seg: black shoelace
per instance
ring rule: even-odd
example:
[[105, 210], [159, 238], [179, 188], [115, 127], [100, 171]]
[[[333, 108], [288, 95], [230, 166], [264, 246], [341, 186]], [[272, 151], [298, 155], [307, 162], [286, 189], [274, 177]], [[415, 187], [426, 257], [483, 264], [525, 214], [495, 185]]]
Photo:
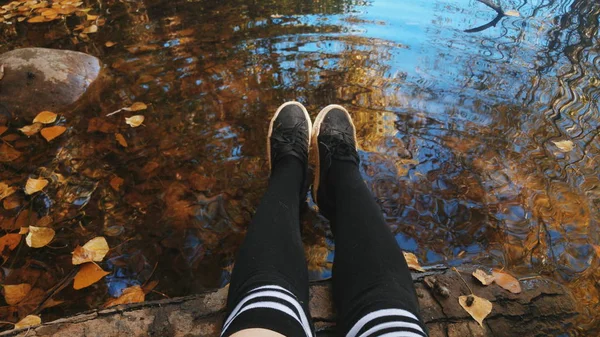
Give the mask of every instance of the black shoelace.
[[292, 152], [297, 154], [301, 160], [306, 161], [302, 158], [307, 158], [308, 154], [308, 143], [306, 140], [306, 121], [302, 121], [295, 124], [293, 128], [289, 128], [279, 129], [273, 132], [271, 136], [272, 140], [271, 142], [275, 161], [282, 155]]

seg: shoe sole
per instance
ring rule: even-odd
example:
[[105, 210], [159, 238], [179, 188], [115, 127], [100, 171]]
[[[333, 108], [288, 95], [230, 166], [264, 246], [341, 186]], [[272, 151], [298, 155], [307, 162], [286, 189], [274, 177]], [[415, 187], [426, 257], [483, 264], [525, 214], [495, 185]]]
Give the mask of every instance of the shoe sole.
[[295, 105], [301, 108], [304, 113], [306, 120], [308, 124], [308, 137], [307, 142], [309, 145], [308, 147], [309, 151], [309, 156], [310, 158], [310, 143], [312, 132], [312, 123], [309, 115], [307, 110], [301, 103], [294, 101], [290, 101], [281, 105], [277, 110], [272, 118], [270, 122], [267, 139], [267, 154], [268, 158], [269, 172], [272, 168], [271, 157], [271, 145], [270, 138], [272, 134], [273, 128], [274, 123], [277, 118], [282, 110], [287, 106], [291, 105]]
[[355, 149], [358, 150], [358, 145], [357, 141], [356, 128], [350, 115], [346, 109], [342, 106], [333, 104], [328, 106], [321, 110], [317, 116], [313, 125], [313, 129], [312, 133], [311, 144], [313, 155], [315, 159], [313, 160], [314, 164], [314, 179], [312, 189], [312, 196], [315, 203], [317, 203], [317, 197], [320, 179], [320, 157], [318, 143], [318, 138], [320, 131], [320, 127], [326, 116], [331, 110], [336, 109], [342, 110], [346, 115], [352, 127], [355, 143]]

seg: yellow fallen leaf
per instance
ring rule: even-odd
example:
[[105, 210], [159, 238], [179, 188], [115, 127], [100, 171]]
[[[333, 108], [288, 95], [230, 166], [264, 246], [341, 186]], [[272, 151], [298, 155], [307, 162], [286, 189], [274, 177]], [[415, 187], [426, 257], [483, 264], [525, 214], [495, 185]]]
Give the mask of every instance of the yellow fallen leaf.
[[10, 305], [16, 305], [27, 296], [31, 289], [31, 285], [26, 283], [14, 285], [3, 285], [4, 291], [4, 295], [6, 303]]
[[20, 131], [24, 134], [29, 137], [36, 134], [40, 131], [43, 126], [43, 124], [39, 123], [33, 123], [35, 124], [25, 126], [21, 128], [17, 129]]
[[145, 119], [143, 115], [137, 115], [127, 118], [125, 118], [127, 124], [134, 128], [139, 126], [143, 123], [144, 119]]
[[45, 17], [40, 15], [32, 18], [27, 21], [29, 23], [39, 23], [46, 22], [46, 18]]
[[412, 253], [403, 252], [404, 256], [409, 268], [420, 272], [425, 272], [425, 271], [420, 265], [416, 256]]
[[82, 33], [87, 34], [92, 33], [96, 33], [98, 30], [98, 26], [96, 25], [91, 25], [83, 30]]
[[36, 248], [40, 248], [45, 246], [51, 242], [55, 235], [55, 231], [51, 228], [43, 227], [29, 226], [29, 232], [26, 238], [26, 242], [29, 247]]
[[57, 118], [57, 114], [53, 112], [47, 111], [42, 111], [34, 118], [33, 123], [51, 124], [55, 122]]
[[139, 303], [145, 301], [145, 295], [143, 289], [138, 285], [134, 285], [136, 286], [129, 287], [123, 290], [122, 294], [117, 298], [111, 299], [105, 303], [104, 308], [122, 304]]
[[112, 47], [118, 43], [116, 43], [111, 41], [107, 41], [105, 44], [105, 46], [110, 48], [111, 47]]
[[492, 275], [494, 276], [496, 284], [512, 293], [519, 294], [522, 290], [519, 281], [515, 278], [509, 274], [503, 272], [497, 271], [492, 271]]
[[7, 234], [1, 237], [0, 238], [0, 254], [5, 253], [3, 252], [7, 249], [10, 251], [14, 250], [18, 245], [19, 244], [21, 239], [21, 235], [17, 234]]
[[73, 289], [78, 290], [87, 287], [95, 283], [110, 273], [105, 271], [94, 263], [89, 262], [82, 265], [78, 272], [75, 276], [74, 280]]
[[128, 111], [138, 111], [145, 110], [147, 109], [147, 105], [145, 103], [141, 102], [134, 102], [131, 107], [130, 107]]
[[67, 130], [64, 126], [53, 126], [51, 127], [45, 128], [41, 130], [41, 135], [49, 142], [62, 134]]
[[73, 252], [72, 261], [73, 265], [77, 265], [92, 261], [99, 262], [103, 259], [108, 252], [109, 248], [107, 241], [104, 237], [96, 237], [85, 243], [83, 247], [77, 246]]
[[126, 147], [128, 146], [127, 142], [123, 135], [119, 133], [117, 133], [116, 132], [115, 137], [117, 141], [121, 146]]
[[477, 279], [484, 285], [489, 285], [493, 283], [495, 279], [496, 278], [492, 275], [490, 275], [479, 269], [476, 270], [476, 271], [471, 274]]
[[561, 152], [568, 152], [572, 151], [574, 147], [574, 143], [572, 141], [568, 140], [563, 140], [565, 141], [553, 141], [554, 144], [559, 148]]
[[0, 200], [1, 200], [15, 193], [17, 189], [6, 184], [7, 183], [0, 182]]
[[15, 324], [15, 329], [19, 329], [28, 327], [38, 325], [42, 322], [40, 317], [35, 315], [28, 315], [20, 321], [19, 322]]
[[48, 180], [41, 178], [42, 179], [29, 178], [26, 183], [25, 189], [24, 190], [27, 195], [30, 195], [40, 191], [44, 189], [48, 184]]
[[97, 15], [93, 15], [87, 14], [86, 18], [87, 18], [88, 21], [92, 21], [96, 20], [99, 16]]
[[464, 310], [467, 311], [483, 328], [483, 320], [491, 313], [492, 309], [492, 303], [486, 299], [473, 295], [466, 296], [459, 296], [459, 303]]
[[21, 235], [27, 234], [29, 231], [29, 227], [21, 227], [18, 234]]

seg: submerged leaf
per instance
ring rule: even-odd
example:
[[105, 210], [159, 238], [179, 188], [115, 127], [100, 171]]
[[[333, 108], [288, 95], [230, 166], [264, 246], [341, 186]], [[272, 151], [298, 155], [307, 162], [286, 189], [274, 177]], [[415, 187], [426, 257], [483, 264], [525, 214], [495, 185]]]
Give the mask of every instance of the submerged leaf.
[[93, 261], [98, 262], [102, 261], [106, 254], [108, 253], [109, 249], [108, 243], [104, 237], [96, 237], [85, 243], [83, 247], [77, 246], [73, 252], [72, 261], [73, 265], [78, 265], [84, 263]]
[[4, 198], [8, 197], [16, 192], [16, 188], [8, 185], [6, 183], [0, 182], [0, 200], [4, 199]]
[[125, 118], [127, 124], [134, 128], [140, 126], [143, 122], [145, 118], [143, 115], [137, 115], [127, 118]]
[[90, 262], [82, 265], [78, 272], [75, 276], [74, 280], [73, 289], [78, 290], [87, 287], [95, 283], [110, 273], [105, 271], [94, 263]]
[[7, 234], [1, 237], [0, 238], [0, 254], [4, 254], [5, 250], [11, 251], [15, 249], [18, 245], [19, 244], [21, 239], [21, 235], [17, 234]]
[[39, 123], [33, 123], [35, 124], [25, 126], [21, 128], [17, 129], [20, 131], [24, 134], [29, 137], [36, 134], [40, 131], [43, 126], [43, 124]]
[[42, 111], [34, 118], [33, 123], [51, 124], [55, 122], [57, 118], [57, 114], [53, 112], [47, 111]]
[[42, 322], [40, 317], [35, 315], [28, 315], [20, 321], [19, 322], [15, 324], [15, 329], [19, 329], [28, 327], [38, 325]]
[[553, 141], [554, 144], [559, 148], [561, 152], [568, 152], [572, 151], [574, 147], [574, 143], [572, 141], [568, 140], [563, 140], [565, 141]]
[[14, 285], [4, 285], [4, 295], [6, 303], [10, 305], [15, 305], [22, 301], [29, 293], [31, 289], [31, 285], [26, 283]]
[[49, 142], [62, 134], [67, 130], [64, 126], [53, 126], [51, 127], [45, 128], [41, 130], [41, 135]]
[[29, 232], [26, 238], [26, 242], [29, 247], [36, 248], [40, 248], [45, 246], [51, 242], [55, 235], [55, 231], [51, 228], [43, 227], [29, 226]]
[[123, 135], [119, 133], [115, 134], [116, 141], [121, 145], [121, 146], [126, 147], [128, 146], [127, 142]]
[[412, 253], [403, 252], [405, 258], [409, 268], [420, 272], [425, 272], [425, 271], [420, 265], [416, 256]]
[[495, 282], [501, 287], [513, 293], [517, 294], [521, 292], [521, 287], [519, 281], [515, 278], [509, 274], [503, 272], [497, 271], [492, 271], [492, 273], [495, 278]]
[[467, 311], [483, 328], [483, 321], [491, 312], [493, 307], [491, 302], [486, 299], [473, 295], [466, 296], [459, 296], [459, 303], [464, 310]]
[[44, 179], [39, 179], [29, 178], [26, 183], [25, 189], [24, 190], [27, 195], [30, 195], [40, 191], [44, 189], [48, 184], [48, 180]]
[[471, 274], [482, 283], [482, 284], [487, 286], [488, 285], [492, 284], [494, 282], [495, 278], [493, 275], [490, 275], [479, 269], [476, 270], [476, 271]]
[[143, 289], [138, 285], [134, 285], [136, 286], [129, 287], [123, 290], [122, 294], [117, 298], [111, 299], [105, 303], [104, 308], [122, 304], [126, 304], [143, 302], [145, 299], [145, 295]]

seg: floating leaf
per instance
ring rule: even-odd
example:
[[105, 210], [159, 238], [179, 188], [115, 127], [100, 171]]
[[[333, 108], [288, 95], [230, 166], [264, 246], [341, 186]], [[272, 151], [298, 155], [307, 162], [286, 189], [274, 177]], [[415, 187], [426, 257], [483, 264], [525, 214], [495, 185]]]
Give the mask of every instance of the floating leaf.
[[138, 285], [134, 285], [136, 286], [129, 287], [123, 290], [122, 294], [117, 298], [111, 299], [105, 303], [104, 308], [109, 307], [117, 305], [124, 304], [139, 303], [145, 301], [145, 295], [143, 289]]
[[41, 130], [41, 135], [49, 142], [62, 134], [67, 130], [64, 126], [53, 126], [51, 127], [45, 128]]
[[96, 25], [92, 25], [84, 29], [82, 33], [87, 34], [92, 33], [96, 33], [98, 30], [98, 26]]
[[29, 232], [26, 238], [26, 242], [29, 247], [36, 248], [40, 248], [45, 246], [51, 242], [55, 235], [55, 231], [51, 228], [43, 227], [29, 226]]
[[425, 271], [420, 265], [416, 256], [412, 253], [403, 252], [404, 254], [404, 258], [405, 258], [409, 268], [420, 272], [425, 272]]
[[42, 111], [34, 118], [33, 123], [51, 124], [55, 122], [57, 118], [57, 114], [49, 111]]
[[4, 198], [8, 197], [16, 192], [16, 188], [14, 187], [12, 187], [2, 182], [0, 182], [0, 200], [4, 199]]
[[143, 123], [144, 119], [145, 119], [143, 115], [137, 115], [127, 118], [125, 118], [127, 124], [134, 128], [139, 126]]
[[568, 152], [572, 151], [574, 147], [574, 143], [572, 141], [568, 140], [563, 140], [565, 141], [553, 141], [554, 144], [559, 148], [561, 152]]
[[42, 322], [40, 317], [35, 315], [29, 315], [17, 323], [15, 325], [15, 329], [19, 329], [28, 327], [38, 325]]
[[108, 252], [109, 248], [107, 241], [104, 237], [95, 237], [86, 243], [83, 247], [77, 246], [73, 252], [72, 261], [73, 265], [77, 265], [92, 261], [99, 262], [103, 259]]
[[145, 110], [147, 109], [147, 105], [145, 103], [141, 102], [134, 102], [130, 108], [128, 108], [129, 110], [127, 111], [138, 111]]
[[519, 281], [515, 278], [509, 274], [503, 272], [497, 271], [492, 271], [492, 273], [495, 278], [495, 282], [501, 287], [513, 293], [517, 294], [521, 292], [521, 287]]
[[111, 41], [107, 41], [105, 44], [105, 46], [110, 48], [111, 47], [112, 47], [118, 43], [116, 43]]
[[5, 250], [11, 251], [15, 249], [18, 245], [19, 244], [21, 239], [21, 235], [17, 234], [7, 234], [1, 237], [0, 238], [0, 254], [4, 254]]
[[486, 299], [473, 295], [466, 296], [459, 296], [459, 303], [464, 310], [467, 311], [483, 328], [483, 320], [491, 313], [492, 309], [492, 303]]
[[34, 124], [26, 126], [23, 127], [18, 129], [20, 131], [24, 134], [29, 137], [36, 134], [40, 131], [43, 126], [43, 124], [39, 123], [34, 123]]
[[10, 305], [16, 305], [26, 297], [29, 293], [31, 289], [31, 285], [26, 283], [14, 285], [4, 285], [4, 295], [6, 303]]
[[119, 133], [115, 134], [116, 141], [121, 145], [121, 146], [126, 147], [128, 146], [127, 142], [123, 135]]
[[483, 271], [479, 269], [476, 270], [476, 271], [471, 274], [477, 279], [484, 285], [489, 285], [493, 283], [495, 279], [496, 278], [492, 275], [487, 274]]
[[27, 195], [30, 195], [40, 191], [44, 189], [48, 184], [48, 180], [44, 179], [39, 179], [29, 178], [26, 183], [25, 189], [24, 190]]
[[516, 10], [512, 9], [514, 10], [510, 10], [504, 11], [504, 15], [509, 16], [516, 17], [520, 17], [520, 13]]
[[110, 273], [105, 271], [94, 263], [89, 262], [82, 265], [78, 272], [75, 276], [74, 280], [73, 289], [78, 290], [87, 287], [95, 283]]

